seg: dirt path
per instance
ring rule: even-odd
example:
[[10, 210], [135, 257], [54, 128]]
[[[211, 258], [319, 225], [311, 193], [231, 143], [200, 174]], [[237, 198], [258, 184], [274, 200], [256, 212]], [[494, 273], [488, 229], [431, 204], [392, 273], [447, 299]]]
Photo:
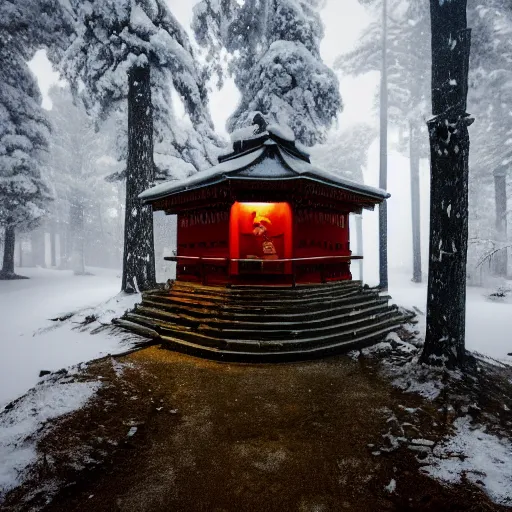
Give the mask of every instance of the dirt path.
[[[205, 361], [153, 347], [122, 358], [113, 363], [109, 360], [91, 365], [87, 374], [105, 382], [94, 404], [64, 420], [40, 443], [39, 450], [48, 455], [36, 479], [10, 496], [7, 510], [24, 510], [16, 507], [32, 492], [31, 505], [44, 499], [45, 482], [68, 481], [45, 511], [294, 511], [477, 510], [505, 510], [491, 505], [479, 490], [470, 486], [446, 488], [419, 473], [416, 452], [403, 448], [388, 452], [381, 449], [393, 413], [408, 416], [407, 408], [422, 406], [423, 413], [415, 418], [419, 428], [434, 439], [443, 435], [443, 427], [432, 420], [436, 412], [417, 397], [400, 393], [379, 376], [372, 366], [343, 356], [315, 362], [266, 366], [222, 364]], [[386, 488], [394, 479], [397, 491], [391, 493]], [[34, 493], [34, 487], [44, 490], [41, 494]]]

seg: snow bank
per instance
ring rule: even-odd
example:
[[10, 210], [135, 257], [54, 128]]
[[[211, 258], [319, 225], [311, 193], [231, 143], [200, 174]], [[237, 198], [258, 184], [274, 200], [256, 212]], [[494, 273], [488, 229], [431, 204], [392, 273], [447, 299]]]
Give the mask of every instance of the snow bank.
[[503, 505], [512, 505], [512, 444], [508, 441], [502, 440], [493, 435], [488, 434], [481, 428], [476, 428], [471, 425], [469, 416], [455, 420], [456, 434], [437, 446], [427, 460], [429, 465], [421, 469], [430, 476], [449, 484], [460, 483], [463, 477], [483, 489], [494, 502]]
[[[92, 269], [94, 276], [74, 276], [72, 272], [43, 269], [24, 268], [16, 270], [32, 279], [0, 282], [0, 297], [1, 325], [0, 348], [2, 355], [0, 359], [0, 410], [11, 401], [22, 395], [38, 383], [40, 370], [54, 371], [109, 354], [119, 353], [129, 349], [137, 337], [114, 336], [108, 326], [91, 336], [91, 331], [103, 324], [109, 325], [112, 318], [120, 315], [141, 299], [138, 295], [119, 295], [120, 278], [114, 270]], [[85, 317], [96, 320], [90, 323], [86, 332], [78, 329]], [[74, 313], [68, 320], [52, 322], [50, 318], [65, 317]]]
[[[493, 358], [506, 364], [512, 364], [512, 358], [506, 354], [512, 353], [512, 342], [510, 336], [512, 329], [512, 304], [505, 301], [501, 302], [489, 299], [489, 295], [493, 290], [477, 287], [467, 287], [466, 317], [466, 348], [471, 351], [475, 351]], [[417, 316], [418, 324], [415, 328], [420, 331], [420, 335], [424, 338], [426, 326], [426, 311], [427, 283], [416, 284], [410, 281], [411, 276], [399, 273], [391, 273], [389, 291], [393, 303], [411, 310], [417, 307], [416, 312], [420, 311]]]
[[0, 501], [7, 492], [21, 483], [26, 468], [37, 460], [36, 445], [40, 429], [47, 421], [69, 413], [82, 407], [97, 391], [102, 384], [95, 382], [56, 383], [54, 377], [40, 384], [18, 402], [9, 410], [0, 413]]

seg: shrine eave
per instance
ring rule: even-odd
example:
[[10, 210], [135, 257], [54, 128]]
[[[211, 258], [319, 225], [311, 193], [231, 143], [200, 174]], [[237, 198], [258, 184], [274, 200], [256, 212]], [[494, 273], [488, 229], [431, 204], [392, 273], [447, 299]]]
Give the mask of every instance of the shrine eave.
[[147, 204], [179, 194], [185, 193], [231, 181], [242, 183], [244, 181], [281, 182], [288, 181], [309, 181], [356, 194], [370, 203], [377, 204], [389, 198], [390, 194], [384, 190], [360, 184], [316, 167], [304, 160], [297, 157], [280, 144], [271, 141], [258, 147], [251, 148], [248, 152], [244, 152], [235, 158], [224, 159], [221, 163], [205, 171], [199, 172], [185, 180], [165, 182], [147, 190], [138, 196]]

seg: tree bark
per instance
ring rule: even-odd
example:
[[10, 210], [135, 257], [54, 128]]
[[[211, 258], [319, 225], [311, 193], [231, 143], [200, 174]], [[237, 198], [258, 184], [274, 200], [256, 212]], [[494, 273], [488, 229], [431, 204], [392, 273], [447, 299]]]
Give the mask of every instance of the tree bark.
[[[388, 102], [387, 50], [387, 0], [383, 0], [382, 27], [382, 64], [380, 90], [380, 161], [379, 188], [387, 190], [387, 154]], [[387, 245], [388, 238], [387, 233], [387, 202], [383, 201], [379, 206], [379, 273], [380, 287], [383, 291], [388, 289], [388, 268]]]
[[[504, 246], [507, 238], [507, 190], [506, 169], [502, 168], [494, 170], [495, 196], [496, 220], [495, 224], [496, 232], [496, 239], [499, 245]], [[494, 256], [495, 274], [501, 277], [506, 277], [508, 268], [508, 258], [507, 249], [505, 247]]]
[[85, 268], [84, 245], [85, 241], [84, 226], [84, 210], [83, 201], [78, 192], [74, 192], [70, 205], [70, 221], [69, 221], [71, 236], [71, 267], [75, 275], [84, 275], [86, 272]]
[[466, 0], [453, 0], [449, 1], [431, 0], [432, 42], [432, 109], [435, 117], [428, 122], [431, 159], [431, 208], [426, 340], [420, 361], [432, 365], [452, 368], [463, 365], [465, 358], [465, 323], [466, 269], [468, 226], [468, 172], [469, 136], [467, 127], [472, 121], [466, 112], [470, 42], [471, 31], [467, 29], [466, 12]]
[[50, 242], [51, 258], [51, 262], [50, 266], [55, 268], [57, 265], [56, 241], [57, 236], [56, 229], [56, 225], [55, 221], [52, 220], [50, 224]]
[[13, 225], [9, 225], [5, 227], [4, 243], [4, 247], [3, 264], [1, 274], [14, 274], [14, 264], [15, 242], [15, 229]]
[[421, 256], [421, 234], [420, 211], [420, 178], [419, 171], [420, 167], [419, 146], [419, 128], [409, 121], [409, 133], [410, 155], [411, 201], [412, 237], [413, 267], [413, 276], [412, 281], [416, 283], [422, 283]]
[[123, 265], [122, 290], [128, 292], [150, 289], [155, 283], [155, 258], [154, 251], [153, 218], [151, 207], [143, 205], [138, 195], [151, 186], [154, 179], [153, 146], [153, 121], [149, 64], [134, 66], [129, 72], [128, 111], [128, 152], [126, 186], [125, 233]]

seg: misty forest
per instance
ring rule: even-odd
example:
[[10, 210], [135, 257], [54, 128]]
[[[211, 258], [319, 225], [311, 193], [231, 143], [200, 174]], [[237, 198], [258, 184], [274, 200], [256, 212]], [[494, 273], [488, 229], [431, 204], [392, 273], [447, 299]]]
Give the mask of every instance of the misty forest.
[[512, 504], [512, 220], [512, 5], [508, 0], [15, 0], [0, 0], [0, 506], [5, 511], [338, 510], [370, 511], [509, 510]]

